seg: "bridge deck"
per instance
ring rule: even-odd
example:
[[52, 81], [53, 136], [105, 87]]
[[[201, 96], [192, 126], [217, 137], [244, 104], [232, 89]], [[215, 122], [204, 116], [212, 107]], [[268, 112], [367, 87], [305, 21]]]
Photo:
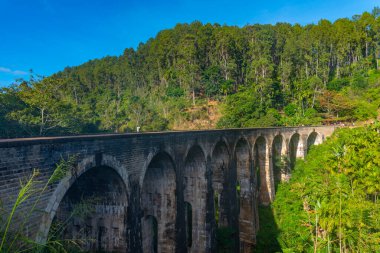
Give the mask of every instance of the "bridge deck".
[[335, 129], [335, 126], [304, 126], [300, 127], [271, 127], [249, 128], [240, 128], [218, 129], [197, 130], [181, 131], [183, 130], [175, 131], [169, 131], [147, 132], [116, 133], [94, 134], [69, 135], [65, 136], [54, 136], [38, 137], [22, 138], [0, 139], [0, 148], [5, 147], [11, 147], [27, 145], [31, 145], [48, 143], [53, 142], [66, 142], [87, 140], [125, 138], [144, 136], [144, 137], [160, 135], [185, 134], [195, 134], [224, 132], [237, 131], [249, 131], [272, 130], [281, 130], [285, 129], [290, 130], [297, 130], [315, 128], [315, 129], [324, 128], [331, 128]]

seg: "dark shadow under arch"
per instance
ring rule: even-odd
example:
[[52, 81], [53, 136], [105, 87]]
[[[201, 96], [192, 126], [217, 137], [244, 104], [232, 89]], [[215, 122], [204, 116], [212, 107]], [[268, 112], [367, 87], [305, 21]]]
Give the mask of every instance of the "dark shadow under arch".
[[322, 139], [320, 135], [319, 133], [318, 135], [318, 133], [314, 131], [315, 132], [313, 132], [308, 136], [307, 141], [307, 153], [308, 153], [311, 147], [311, 146], [320, 144], [322, 143]]
[[114, 169], [104, 166], [101, 166], [90, 169], [81, 175], [77, 179], [68, 190], [64, 196], [58, 208], [48, 236], [55, 236], [59, 238], [81, 240], [81, 250], [89, 251], [124, 252], [127, 247], [126, 236], [126, 226], [125, 222], [126, 218], [127, 202], [127, 189], [122, 179]]
[[267, 143], [266, 139], [262, 136], [257, 138], [254, 147], [254, 167], [257, 179], [257, 187], [259, 192], [259, 196], [260, 202], [265, 205], [269, 204], [271, 200], [272, 186], [270, 180], [270, 173], [269, 162], [267, 159], [268, 154], [267, 153]]
[[153, 216], [157, 222], [157, 248], [158, 252], [175, 252], [175, 232], [176, 208], [176, 177], [174, 164], [171, 157], [166, 153], [160, 153], [154, 156], [147, 168], [143, 182], [141, 200], [141, 206], [143, 211], [142, 226], [143, 252], [151, 252], [151, 243], [153, 240], [152, 226], [149, 224], [150, 220], [146, 217]]
[[144, 243], [144, 252], [157, 253], [158, 253], [158, 223], [156, 217], [155, 217], [151, 215], [148, 215], [143, 218], [144, 219], [142, 223], [143, 224], [144, 238], [143, 237]]
[[218, 227], [224, 227], [228, 226], [227, 195], [227, 178], [229, 174], [229, 163], [230, 158], [228, 148], [224, 141], [219, 141], [216, 145], [212, 153], [211, 169], [212, 171], [212, 184], [214, 195], [214, 206], [215, 220]]
[[298, 151], [300, 143], [300, 136], [298, 133], [294, 133], [290, 139], [289, 144], [289, 149], [288, 147], [289, 153], [289, 167], [290, 171], [294, 169], [296, 161], [296, 160], [298, 157], [299, 156]]
[[275, 193], [277, 190], [278, 185], [286, 175], [287, 173], [288, 160], [286, 156], [286, 149], [283, 136], [279, 134], [274, 137], [272, 144], [272, 165], [274, 181]]

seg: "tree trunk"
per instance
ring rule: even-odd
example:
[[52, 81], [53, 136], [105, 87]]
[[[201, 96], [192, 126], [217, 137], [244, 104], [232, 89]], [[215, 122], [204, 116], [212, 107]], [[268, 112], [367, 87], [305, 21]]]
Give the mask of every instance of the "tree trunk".
[[336, 77], [339, 78], [340, 78], [340, 72], [339, 59], [337, 59], [337, 68]]
[[44, 116], [44, 109], [41, 109], [41, 122], [39, 134], [41, 137], [44, 130], [44, 119], [45, 121]]
[[192, 96], [193, 106], [195, 106], [195, 91], [193, 87], [192, 92]]

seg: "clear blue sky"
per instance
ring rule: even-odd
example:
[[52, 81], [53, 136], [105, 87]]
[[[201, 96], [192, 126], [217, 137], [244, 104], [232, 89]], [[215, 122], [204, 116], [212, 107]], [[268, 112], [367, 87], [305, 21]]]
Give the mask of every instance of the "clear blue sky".
[[351, 17], [364, 11], [371, 11], [373, 7], [380, 5], [380, 0], [236, 0], [232, 1], [216, 0], [108, 0], [0, 0], [0, 86], [8, 85], [16, 78], [27, 78], [29, 69], [40, 75], [49, 75], [62, 69], [66, 66], [78, 65], [91, 59], [98, 58], [108, 55], [120, 55], [126, 47], [136, 48], [138, 44], [156, 35], [160, 30], [173, 27], [177, 23], [187, 23], [197, 20], [207, 24], [207, 22], [243, 26], [247, 24], [285, 22], [305, 24], [318, 22], [322, 17], [333, 21], [341, 17]]

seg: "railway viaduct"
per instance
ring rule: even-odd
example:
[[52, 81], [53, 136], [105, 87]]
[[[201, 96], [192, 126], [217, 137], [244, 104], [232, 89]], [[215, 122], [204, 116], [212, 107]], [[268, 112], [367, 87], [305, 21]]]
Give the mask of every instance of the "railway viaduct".
[[[84, 136], [0, 140], [0, 199], [5, 212], [9, 214], [20, 188], [20, 180], [30, 177], [33, 170], [38, 169], [38, 184], [41, 188], [49, 179], [61, 159], [75, 159], [67, 173], [58, 181], [48, 185], [40, 197], [33, 196], [20, 207], [14, 221], [13, 230], [27, 215], [28, 221], [23, 233], [43, 243], [51, 232], [52, 224], [64, 224], [61, 234], [64, 238], [83, 239], [82, 249], [88, 251], [125, 252], [216, 252], [216, 232], [218, 228], [229, 227], [234, 231], [235, 252], [251, 252], [256, 242], [256, 234], [260, 227], [258, 220], [258, 204], [267, 205], [274, 199], [277, 183], [288, 178], [296, 159], [304, 157], [311, 145], [319, 144], [332, 134], [334, 127], [299, 127], [295, 128], [265, 128], [153, 133], [119, 134]], [[33, 208], [33, 202], [38, 204]]]

